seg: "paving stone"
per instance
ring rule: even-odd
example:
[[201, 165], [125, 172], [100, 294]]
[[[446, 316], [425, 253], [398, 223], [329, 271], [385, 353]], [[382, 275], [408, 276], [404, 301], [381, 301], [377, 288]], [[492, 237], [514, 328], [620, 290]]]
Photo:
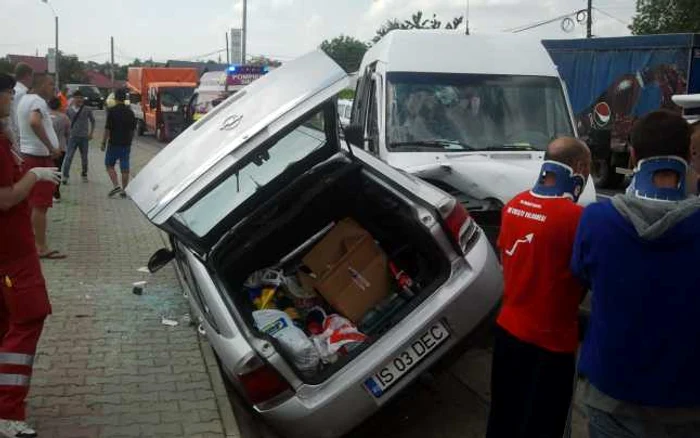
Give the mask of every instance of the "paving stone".
[[[90, 146], [89, 184], [79, 181], [79, 157], [75, 159], [70, 184], [61, 188], [63, 200], [49, 211], [48, 237], [51, 246], [67, 254], [69, 258], [59, 261], [43, 260], [43, 269], [52, 302], [53, 314], [47, 319], [38, 350], [29, 402], [29, 422], [35, 425], [42, 438], [123, 437], [182, 437], [209, 436], [222, 438], [221, 419], [215, 414], [218, 407], [199, 344], [200, 340], [193, 327], [182, 325], [173, 328], [161, 326], [161, 316], [178, 318], [190, 311], [172, 265], [152, 275], [137, 272], [138, 268], [145, 265], [151, 254], [165, 245], [161, 234], [128, 199], [108, 199], [106, 195], [111, 186], [101, 163], [104, 157], [95, 140]], [[132, 148], [132, 173], [137, 173], [160, 149], [151, 138], [137, 138]], [[146, 280], [148, 284], [142, 297], [132, 294], [132, 282]], [[95, 138], [100, 138], [105, 116], [97, 112], [98, 127]]]

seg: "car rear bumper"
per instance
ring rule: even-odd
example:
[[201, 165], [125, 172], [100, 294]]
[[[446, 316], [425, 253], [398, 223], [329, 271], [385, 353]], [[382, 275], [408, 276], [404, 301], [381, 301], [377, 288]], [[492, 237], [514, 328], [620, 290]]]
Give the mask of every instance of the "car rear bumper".
[[[454, 346], [478, 327], [483, 320], [488, 318], [500, 300], [503, 287], [501, 269], [496, 257], [483, 233], [465, 260], [453, 262], [452, 274], [446, 283], [403, 320], [346, 367], [324, 383], [316, 386], [304, 385], [297, 389], [296, 395], [280, 405], [268, 410], [257, 410], [268, 423], [288, 437], [335, 437], [345, 434], [375, 412], [441, 358]], [[448, 326], [450, 337], [428, 355], [379, 398], [374, 397], [363, 385], [366, 379], [380, 370], [387, 362], [400, 354], [437, 321]]]

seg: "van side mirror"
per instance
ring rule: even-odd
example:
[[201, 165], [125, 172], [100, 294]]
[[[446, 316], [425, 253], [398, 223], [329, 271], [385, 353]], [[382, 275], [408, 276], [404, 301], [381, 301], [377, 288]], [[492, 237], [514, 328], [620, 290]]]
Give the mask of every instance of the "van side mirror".
[[161, 248], [152, 255], [149, 260], [147, 265], [148, 269], [151, 273], [154, 273], [161, 269], [174, 259], [175, 255], [174, 251], [165, 248]]
[[351, 144], [364, 149], [364, 128], [360, 125], [354, 124], [350, 124], [343, 129], [346, 140]]

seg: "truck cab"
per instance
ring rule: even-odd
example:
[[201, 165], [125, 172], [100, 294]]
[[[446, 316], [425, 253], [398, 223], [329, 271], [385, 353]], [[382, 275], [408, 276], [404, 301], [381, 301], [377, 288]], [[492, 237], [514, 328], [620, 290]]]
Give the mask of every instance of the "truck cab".
[[148, 96], [147, 105], [144, 112], [144, 116], [145, 126], [153, 130], [157, 139], [162, 142], [170, 140], [174, 138], [185, 129], [185, 108], [190, 98], [194, 92], [195, 84], [187, 83], [151, 83], [148, 89]]
[[[392, 31], [369, 50], [362, 61], [350, 125], [363, 147], [391, 165], [430, 182], [459, 199], [484, 226], [500, 224], [500, 208], [515, 195], [533, 186], [541, 166], [547, 145], [558, 136], [576, 136], [576, 128], [564, 86], [551, 59], [539, 41], [513, 35], [469, 36], [447, 31]], [[588, 184], [579, 202], [586, 204], [595, 201], [594, 184]], [[352, 141], [353, 135], [345, 134]]]

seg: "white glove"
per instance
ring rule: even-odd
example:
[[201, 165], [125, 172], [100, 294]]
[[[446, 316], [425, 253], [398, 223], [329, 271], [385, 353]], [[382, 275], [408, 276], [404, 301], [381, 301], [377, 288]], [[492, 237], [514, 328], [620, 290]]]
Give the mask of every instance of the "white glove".
[[28, 172], [34, 173], [38, 181], [43, 181], [50, 182], [54, 184], [59, 184], [61, 181], [61, 174], [57, 167], [36, 167], [38, 168], [33, 168]]

